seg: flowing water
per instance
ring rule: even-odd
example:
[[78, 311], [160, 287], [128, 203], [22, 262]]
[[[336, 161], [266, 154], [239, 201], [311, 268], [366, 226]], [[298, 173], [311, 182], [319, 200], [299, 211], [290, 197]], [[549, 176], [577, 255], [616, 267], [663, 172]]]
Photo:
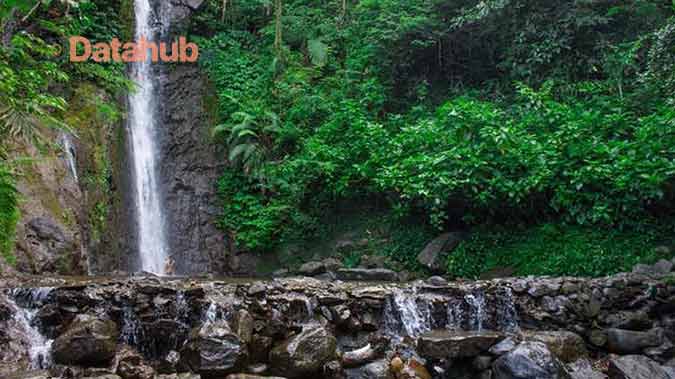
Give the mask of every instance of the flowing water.
[[[157, 161], [159, 154], [157, 147], [156, 112], [157, 83], [156, 73], [149, 58], [144, 61], [133, 63], [131, 67], [132, 78], [137, 82], [137, 90], [130, 95], [129, 102], [130, 109], [129, 124], [129, 129], [131, 144], [131, 156], [134, 172], [134, 177], [133, 181], [138, 231], [138, 247], [141, 265], [141, 270], [161, 275], [165, 273], [164, 267], [168, 256], [168, 249], [165, 236], [165, 227], [163, 209]], [[136, 41], [146, 38], [154, 40], [157, 32], [153, 27], [153, 19], [150, 0], [134, 0], [135, 18], [136, 29], [135, 33]]]
[[64, 132], [61, 137], [61, 143], [62, 147], [68, 167], [72, 176], [76, 183], [79, 182], [76, 161], [75, 150], [71, 135]]
[[51, 292], [51, 288], [44, 287], [27, 290], [16, 290], [12, 292], [11, 296], [7, 298], [7, 303], [12, 309], [14, 315], [13, 319], [17, 323], [21, 333], [21, 337], [27, 345], [27, 356], [28, 354], [31, 369], [47, 369], [51, 364], [51, 347], [53, 340], [49, 339], [42, 335], [36, 325], [35, 318], [41, 304]]

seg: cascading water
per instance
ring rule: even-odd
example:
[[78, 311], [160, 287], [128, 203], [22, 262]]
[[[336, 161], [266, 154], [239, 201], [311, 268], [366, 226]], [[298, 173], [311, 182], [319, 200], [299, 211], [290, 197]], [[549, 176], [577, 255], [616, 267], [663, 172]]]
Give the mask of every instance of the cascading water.
[[470, 293], [465, 295], [465, 300], [470, 306], [471, 311], [469, 315], [469, 325], [472, 330], [479, 331], [483, 331], [483, 326], [487, 316], [486, 313], [486, 302], [484, 294], [482, 291], [475, 291], [474, 293]]
[[[157, 161], [158, 156], [155, 115], [156, 107], [156, 75], [149, 57], [145, 61], [133, 63], [131, 67], [132, 77], [136, 80], [137, 88], [130, 96], [129, 101], [130, 107], [129, 130], [131, 142], [131, 158], [133, 163], [134, 175], [133, 183], [134, 189], [138, 232], [138, 247], [141, 264], [141, 270], [161, 275], [165, 273], [165, 265], [168, 255], [168, 249], [166, 241], [162, 199], [159, 184]], [[154, 40], [158, 31], [153, 29], [152, 12], [150, 0], [134, 0], [136, 30], [135, 35], [137, 42], [144, 38]]]
[[68, 167], [73, 178], [76, 183], [79, 182], [75, 154], [75, 149], [73, 144], [71, 134], [64, 133], [61, 137], [61, 146], [63, 150]]
[[385, 319], [385, 328], [388, 332], [396, 334], [401, 333], [411, 337], [416, 337], [426, 332], [431, 330], [432, 321], [430, 307], [428, 302], [422, 300], [419, 305], [416, 297], [412, 294], [406, 293], [400, 290], [395, 290], [393, 294], [387, 301], [385, 305], [384, 315]]
[[[17, 323], [21, 331], [21, 336], [27, 345], [27, 351], [30, 363], [31, 369], [47, 369], [51, 364], [51, 347], [53, 340], [47, 338], [41, 334], [39, 330], [35, 325], [35, 317], [41, 305], [51, 291], [51, 288], [43, 288], [27, 289], [15, 290], [7, 299], [7, 303], [12, 309], [14, 315], [14, 319]], [[21, 306], [16, 302], [20, 301]]]

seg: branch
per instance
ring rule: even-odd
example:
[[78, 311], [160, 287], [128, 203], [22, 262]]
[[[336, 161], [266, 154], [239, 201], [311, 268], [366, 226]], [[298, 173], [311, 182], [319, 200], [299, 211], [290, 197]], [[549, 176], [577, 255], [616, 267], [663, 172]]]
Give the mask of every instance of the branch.
[[26, 22], [29, 17], [34, 13], [41, 4], [42, 2], [42, 0], [38, 0], [37, 2], [29, 12], [21, 19], [21, 23], [22, 23]]

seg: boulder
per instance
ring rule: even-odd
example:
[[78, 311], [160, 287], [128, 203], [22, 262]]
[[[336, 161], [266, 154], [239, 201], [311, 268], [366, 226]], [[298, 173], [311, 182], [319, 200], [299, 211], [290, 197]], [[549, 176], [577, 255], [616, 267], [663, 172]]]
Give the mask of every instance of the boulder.
[[296, 378], [314, 375], [320, 372], [324, 365], [328, 362], [335, 360], [336, 356], [336, 348], [337, 342], [334, 336], [326, 329], [320, 325], [305, 325], [302, 331], [298, 334], [291, 337], [272, 349], [269, 356], [269, 362], [274, 372], [292, 378]]
[[338, 279], [346, 281], [397, 281], [398, 277], [397, 273], [391, 270], [385, 269], [373, 269], [355, 268], [353, 269], [339, 269], [336, 273]]
[[642, 264], [638, 264], [633, 268], [632, 272], [652, 276], [661, 276], [669, 274], [673, 269], [673, 262], [663, 259], [662, 259], [652, 265]]
[[527, 340], [539, 341], [547, 345], [549, 349], [557, 358], [566, 363], [575, 361], [588, 355], [588, 353], [583, 338], [575, 333], [567, 331], [547, 331], [545, 332], [525, 332], [523, 337]]
[[499, 357], [492, 366], [495, 379], [568, 379], [569, 377], [563, 366], [544, 344], [540, 342], [528, 341], [520, 344], [512, 351]]
[[306, 276], [313, 276], [321, 274], [326, 272], [326, 267], [322, 262], [314, 261], [310, 261], [302, 264], [298, 271], [299, 274]]
[[233, 322], [233, 327], [235, 334], [239, 336], [242, 341], [247, 344], [251, 343], [254, 325], [254, 319], [247, 310], [241, 309], [235, 314]]
[[193, 371], [208, 376], [220, 376], [236, 372], [241, 369], [247, 357], [247, 352], [243, 341], [234, 333], [230, 329], [228, 324], [222, 320], [210, 323], [206, 323], [201, 327], [194, 328], [190, 334], [189, 340], [180, 352], [181, 357], [181, 361]]
[[343, 264], [339, 260], [335, 258], [330, 257], [325, 259], [322, 262], [326, 269], [326, 271], [330, 271], [333, 272], [343, 267]]
[[662, 336], [656, 329], [645, 332], [633, 331], [615, 328], [607, 329], [607, 347], [610, 352], [621, 354], [629, 354], [641, 352], [644, 348], [659, 346], [662, 342]]
[[517, 342], [513, 338], [509, 337], [496, 344], [489, 349], [489, 353], [498, 356], [505, 354], [512, 350], [517, 346]]
[[567, 365], [568, 371], [570, 375], [571, 379], [607, 379], [606, 375], [598, 371], [594, 370], [590, 361], [584, 358], [576, 361]]
[[605, 321], [606, 324], [614, 328], [641, 331], [647, 330], [651, 328], [653, 323], [646, 311], [640, 310], [636, 311], [627, 311], [617, 312], [609, 315]]
[[117, 340], [119, 335], [118, 330], [114, 322], [110, 320], [99, 320], [89, 316], [81, 316], [74, 320], [65, 332], [60, 336], [54, 340], [52, 347], [53, 358], [56, 363], [67, 364], [73, 364], [85, 366], [96, 366], [105, 365], [111, 361], [115, 354]]
[[425, 281], [426, 284], [437, 287], [443, 287], [448, 285], [448, 281], [442, 277], [438, 276], [432, 276]]
[[389, 364], [386, 360], [382, 359], [368, 364], [360, 368], [351, 369], [345, 370], [348, 379], [395, 379], [390, 370]]
[[418, 263], [426, 267], [436, 273], [443, 273], [447, 272], [447, 254], [453, 251], [458, 246], [462, 239], [461, 233], [455, 232], [448, 232], [440, 235], [427, 244], [423, 250], [418, 254], [417, 259]]
[[123, 379], [153, 379], [155, 376], [155, 372], [153, 368], [145, 363], [143, 357], [129, 346], [123, 346], [118, 352], [115, 357], [114, 372]]
[[655, 362], [647, 357], [639, 355], [627, 355], [609, 359], [609, 364], [608, 371], [610, 378], [615, 379], [670, 379], [666, 371]]
[[231, 374], [226, 377], [226, 379], [287, 379], [282, 377], [262, 376], [250, 374]]
[[489, 350], [492, 346], [501, 341], [504, 337], [501, 333], [489, 331], [457, 331], [439, 330], [426, 333], [419, 337], [418, 342], [418, 351], [424, 358], [439, 359], [463, 358], [476, 356]]

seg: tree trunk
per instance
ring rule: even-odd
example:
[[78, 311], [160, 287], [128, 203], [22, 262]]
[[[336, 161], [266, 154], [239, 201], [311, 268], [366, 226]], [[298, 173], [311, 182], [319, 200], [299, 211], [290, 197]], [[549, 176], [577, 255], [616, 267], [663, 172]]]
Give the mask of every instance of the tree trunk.
[[15, 19], [16, 13], [16, 9], [17, 8], [13, 7], [8, 14], [5, 21], [1, 24], [1, 33], [2, 38], [1, 42], [4, 47], [10, 47], [12, 37], [17, 26], [17, 20]]
[[275, 40], [274, 44], [275, 50], [279, 53], [281, 49], [282, 41], [282, 0], [275, 0], [276, 10], [275, 8], [276, 13], [275, 18], [276, 16], [275, 33]]

